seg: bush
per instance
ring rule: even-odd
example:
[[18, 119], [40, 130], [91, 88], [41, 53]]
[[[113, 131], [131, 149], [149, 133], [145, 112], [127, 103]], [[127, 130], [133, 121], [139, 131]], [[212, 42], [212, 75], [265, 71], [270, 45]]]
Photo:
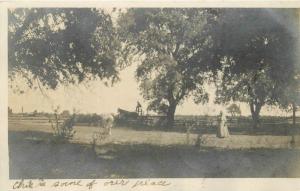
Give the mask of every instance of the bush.
[[92, 141], [93, 147], [96, 145], [100, 144], [106, 139], [110, 136], [109, 135], [108, 129], [104, 128], [99, 128], [98, 131], [94, 132], [92, 136]]
[[74, 114], [65, 120], [61, 123], [61, 120], [58, 113], [58, 109], [56, 109], [54, 113], [54, 119], [49, 119], [51, 126], [53, 130], [53, 137], [52, 141], [55, 143], [61, 143], [66, 142], [73, 138], [73, 137], [76, 132], [73, 128], [75, 123], [75, 114]]
[[97, 131], [94, 132], [92, 138], [92, 146], [94, 151], [96, 152], [95, 147], [100, 144], [104, 142], [103, 141], [109, 137], [111, 133], [111, 129], [113, 126], [114, 121], [110, 118], [102, 118], [100, 127], [98, 127]]

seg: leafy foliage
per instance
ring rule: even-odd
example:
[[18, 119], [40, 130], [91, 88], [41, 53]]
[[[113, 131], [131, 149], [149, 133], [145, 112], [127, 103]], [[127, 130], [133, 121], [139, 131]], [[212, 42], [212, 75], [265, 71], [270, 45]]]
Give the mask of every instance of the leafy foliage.
[[32, 87], [34, 81], [51, 89], [55, 89], [59, 83], [79, 83], [83, 81], [98, 78], [102, 80], [106, 79], [115, 82], [118, 78], [118, 66], [117, 61], [120, 45], [110, 15], [99, 9], [86, 9], [88, 8], [76, 9], [50, 8], [49, 9], [35, 8], [30, 9], [18, 8], [9, 10], [9, 37], [8, 41], [9, 55], [9, 76], [13, 79], [16, 74], [20, 74], [27, 79], [28, 85]]
[[256, 127], [259, 117], [259, 113], [262, 106], [266, 104], [271, 105], [278, 104], [285, 91], [285, 87], [290, 83], [294, 75], [295, 60], [296, 34], [297, 30], [293, 11], [287, 10], [257, 9], [228, 9], [224, 10], [219, 10], [217, 14], [218, 20], [211, 29], [215, 48], [215, 55], [219, 61], [211, 66], [216, 71], [217, 97], [216, 102], [221, 103], [232, 101], [239, 101], [249, 103], [254, 123]]
[[203, 87], [206, 76], [204, 72], [206, 69], [206, 62], [209, 56], [206, 50], [210, 45], [209, 39], [205, 38], [205, 25], [208, 13], [205, 9], [130, 9], [119, 17], [119, 21], [121, 38], [125, 45], [124, 50], [125, 54], [129, 52], [142, 60], [138, 67], [136, 73], [136, 77], [140, 84], [140, 90], [145, 100], [149, 101], [148, 109], [167, 114], [171, 127], [174, 120], [174, 115], [177, 105], [179, 104], [193, 92], [199, 93], [198, 102], [207, 102], [208, 96]]
[[76, 132], [73, 127], [74, 127], [75, 123], [75, 112], [73, 115], [66, 119], [61, 123], [61, 120], [58, 113], [59, 113], [59, 107], [56, 107], [58, 108], [54, 110], [54, 119], [49, 118], [50, 123], [53, 130], [53, 141], [56, 143], [64, 142], [69, 140], [72, 139]]

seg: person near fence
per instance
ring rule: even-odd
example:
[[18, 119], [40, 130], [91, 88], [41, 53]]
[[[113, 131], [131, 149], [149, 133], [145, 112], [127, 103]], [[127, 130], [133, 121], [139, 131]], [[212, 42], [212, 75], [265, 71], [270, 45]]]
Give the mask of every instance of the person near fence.
[[140, 117], [142, 114], [142, 106], [138, 100], [136, 108], [136, 112]]
[[229, 132], [227, 124], [226, 113], [221, 111], [219, 117], [219, 125], [217, 131], [217, 137], [222, 138], [230, 137], [228, 136], [230, 135]]

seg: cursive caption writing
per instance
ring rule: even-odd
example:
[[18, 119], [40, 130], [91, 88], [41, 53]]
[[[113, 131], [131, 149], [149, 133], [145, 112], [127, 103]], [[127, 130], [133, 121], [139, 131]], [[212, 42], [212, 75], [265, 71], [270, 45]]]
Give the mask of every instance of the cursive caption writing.
[[165, 180], [155, 179], [156, 180], [150, 179], [141, 179], [137, 180], [123, 179], [101, 180], [72, 180], [66, 181], [62, 180], [52, 181], [45, 181], [44, 179], [32, 180], [27, 180], [21, 179], [23, 180], [18, 180], [13, 183], [12, 185], [12, 189], [15, 190], [27, 190], [41, 188], [45, 187], [60, 188], [72, 187], [73, 188], [75, 187], [86, 188], [90, 190], [94, 189], [96, 186], [113, 187], [115, 186], [128, 187], [132, 189], [146, 187], [166, 187], [171, 185], [170, 181]]

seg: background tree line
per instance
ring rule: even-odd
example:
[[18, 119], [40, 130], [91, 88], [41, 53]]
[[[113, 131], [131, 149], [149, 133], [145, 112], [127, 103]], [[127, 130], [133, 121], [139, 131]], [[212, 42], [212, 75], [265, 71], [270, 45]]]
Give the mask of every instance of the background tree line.
[[237, 101], [248, 103], [251, 112], [254, 128], [258, 127], [261, 108], [266, 105], [276, 105], [286, 109], [293, 108], [294, 116], [297, 107], [300, 103], [299, 94], [299, 66], [297, 54], [299, 46], [299, 24], [298, 10], [294, 9], [215, 9], [167, 8], [112, 10], [119, 15], [115, 23], [108, 11], [100, 9], [33, 9], [14, 9], [9, 11], [9, 76], [12, 80], [20, 74], [27, 79], [28, 85], [32, 87], [36, 84], [54, 89], [60, 84], [77, 84], [86, 80], [101, 79], [107, 84], [112, 84], [118, 80], [119, 71], [130, 64], [135, 60], [139, 60], [136, 72], [140, 90], [145, 100], [149, 102], [148, 109], [167, 115], [167, 127], [173, 127], [175, 113], [177, 106], [183, 103], [186, 98], [193, 96], [195, 104], [202, 104], [208, 101], [209, 96], [204, 87], [205, 83], [212, 83], [217, 87], [215, 103], [223, 104]]

